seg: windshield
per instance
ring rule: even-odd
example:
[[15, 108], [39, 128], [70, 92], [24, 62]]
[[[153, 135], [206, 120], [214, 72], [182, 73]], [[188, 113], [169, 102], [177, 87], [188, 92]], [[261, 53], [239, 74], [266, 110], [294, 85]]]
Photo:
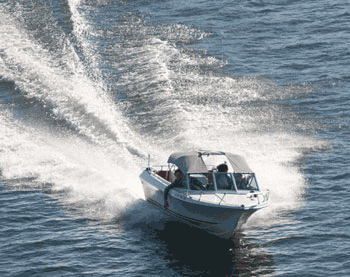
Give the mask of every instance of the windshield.
[[234, 182], [233, 181], [232, 174], [230, 173], [225, 173], [217, 172], [215, 173], [214, 174], [214, 180], [216, 184], [217, 190], [235, 190]]
[[238, 173], [234, 173], [235, 182], [238, 190], [258, 190], [258, 187], [256, 179], [254, 174], [250, 173], [248, 174]]
[[214, 172], [216, 173], [196, 174], [189, 174], [189, 182], [191, 190], [230, 190], [234, 191], [241, 190], [259, 190], [257, 182], [254, 173], [228, 173]]

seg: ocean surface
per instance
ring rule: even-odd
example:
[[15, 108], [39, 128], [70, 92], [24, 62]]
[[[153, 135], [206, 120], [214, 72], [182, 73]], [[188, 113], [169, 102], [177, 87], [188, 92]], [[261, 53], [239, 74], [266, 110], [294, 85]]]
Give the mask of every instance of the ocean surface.
[[[350, 276], [350, 107], [350, 1], [252, 0], [231, 1], [197, 0], [0, 0], [0, 276], [291, 276]], [[172, 152], [192, 149], [222, 150], [243, 155], [256, 173], [261, 188], [270, 190], [271, 205], [266, 209], [255, 213], [233, 239], [224, 240], [191, 228], [164, 214], [145, 202], [139, 177], [150, 153], [152, 164], [163, 164]]]

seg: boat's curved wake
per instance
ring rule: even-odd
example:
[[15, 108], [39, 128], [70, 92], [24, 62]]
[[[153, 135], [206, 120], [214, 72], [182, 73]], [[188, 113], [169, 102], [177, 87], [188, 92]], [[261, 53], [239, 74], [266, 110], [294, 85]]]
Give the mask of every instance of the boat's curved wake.
[[[303, 204], [299, 199], [305, 185], [305, 179], [295, 164], [302, 155], [303, 150], [320, 147], [324, 144], [301, 131], [313, 128], [314, 122], [305, 120], [278, 102], [313, 90], [306, 87], [280, 86], [265, 78], [243, 76], [239, 78], [223, 72], [226, 62], [206, 55], [205, 51], [186, 47], [208, 37], [210, 33], [188, 27], [182, 24], [154, 25], [145, 22], [145, 18], [124, 12], [122, 3], [111, 4], [108, 8], [95, 4], [93, 11], [87, 2], [69, 0], [60, 7], [54, 7], [49, 4], [30, 4], [26, 1], [8, 1], [0, 6], [0, 74], [1, 82], [0, 123], [1, 179], [11, 187], [32, 187], [49, 186], [53, 196], [66, 205], [72, 205], [91, 218], [111, 218], [124, 213], [132, 214], [132, 203], [143, 196], [138, 176], [146, 162], [146, 154], [151, 154], [154, 164], [163, 162], [171, 152], [190, 149], [219, 149], [244, 155], [259, 178], [262, 188], [270, 189], [272, 205], [269, 211], [298, 207]], [[103, 14], [104, 18], [103, 24], [98, 26], [94, 24]]]

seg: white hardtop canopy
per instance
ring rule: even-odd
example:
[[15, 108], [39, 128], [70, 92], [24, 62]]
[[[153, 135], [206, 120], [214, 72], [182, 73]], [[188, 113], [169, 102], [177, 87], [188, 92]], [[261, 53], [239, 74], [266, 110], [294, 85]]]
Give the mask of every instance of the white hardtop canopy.
[[206, 164], [203, 159], [203, 157], [217, 155], [225, 156], [229, 162], [232, 168], [234, 173], [253, 173], [253, 172], [248, 165], [243, 157], [238, 155], [226, 152], [214, 151], [190, 151], [188, 152], [176, 152], [170, 155], [168, 159], [168, 163], [175, 164], [184, 174], [189, 173], [207, 173], [208, 169]]

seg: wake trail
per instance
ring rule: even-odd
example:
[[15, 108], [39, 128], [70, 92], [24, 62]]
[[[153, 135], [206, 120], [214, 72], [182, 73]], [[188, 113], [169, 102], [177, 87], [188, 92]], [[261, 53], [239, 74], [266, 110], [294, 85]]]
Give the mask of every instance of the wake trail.
[[[49, 109], [56, 120], [63, 120], [79, 134], [88, 138], [91, 142], [113, 148], [116, 145], [132, 154], [141, 158], [145, 158], [138, 148], [132, 145], [132, 141], [138, 140], [129, 128], [128, 124], [116, 105], [110, 97], [101, 83], [84, 74], [84, 68], [74, 49], [70, 44], [66, 44], [65, 55], [58, 61], [45, 49], [36, 43], [21, 30], [10, 16], [1, 11], [3, 20], [0, 26], [2, 32], [1, 61], [0, 73], [2, 78], [13, 81], [23, 94], [24, 97], [33, 98], [42, 103], [42, 106]], [[92, 50], [86, 50], [86, 55], [91, 55]], [[59, 66], [63, 63], [69, 67]], [[90, 47], [85, 44], [84, 49]], [[76, 15], [73, 20], [78, 20]], [[77, 36], [82, 35], [78, 31]]]

